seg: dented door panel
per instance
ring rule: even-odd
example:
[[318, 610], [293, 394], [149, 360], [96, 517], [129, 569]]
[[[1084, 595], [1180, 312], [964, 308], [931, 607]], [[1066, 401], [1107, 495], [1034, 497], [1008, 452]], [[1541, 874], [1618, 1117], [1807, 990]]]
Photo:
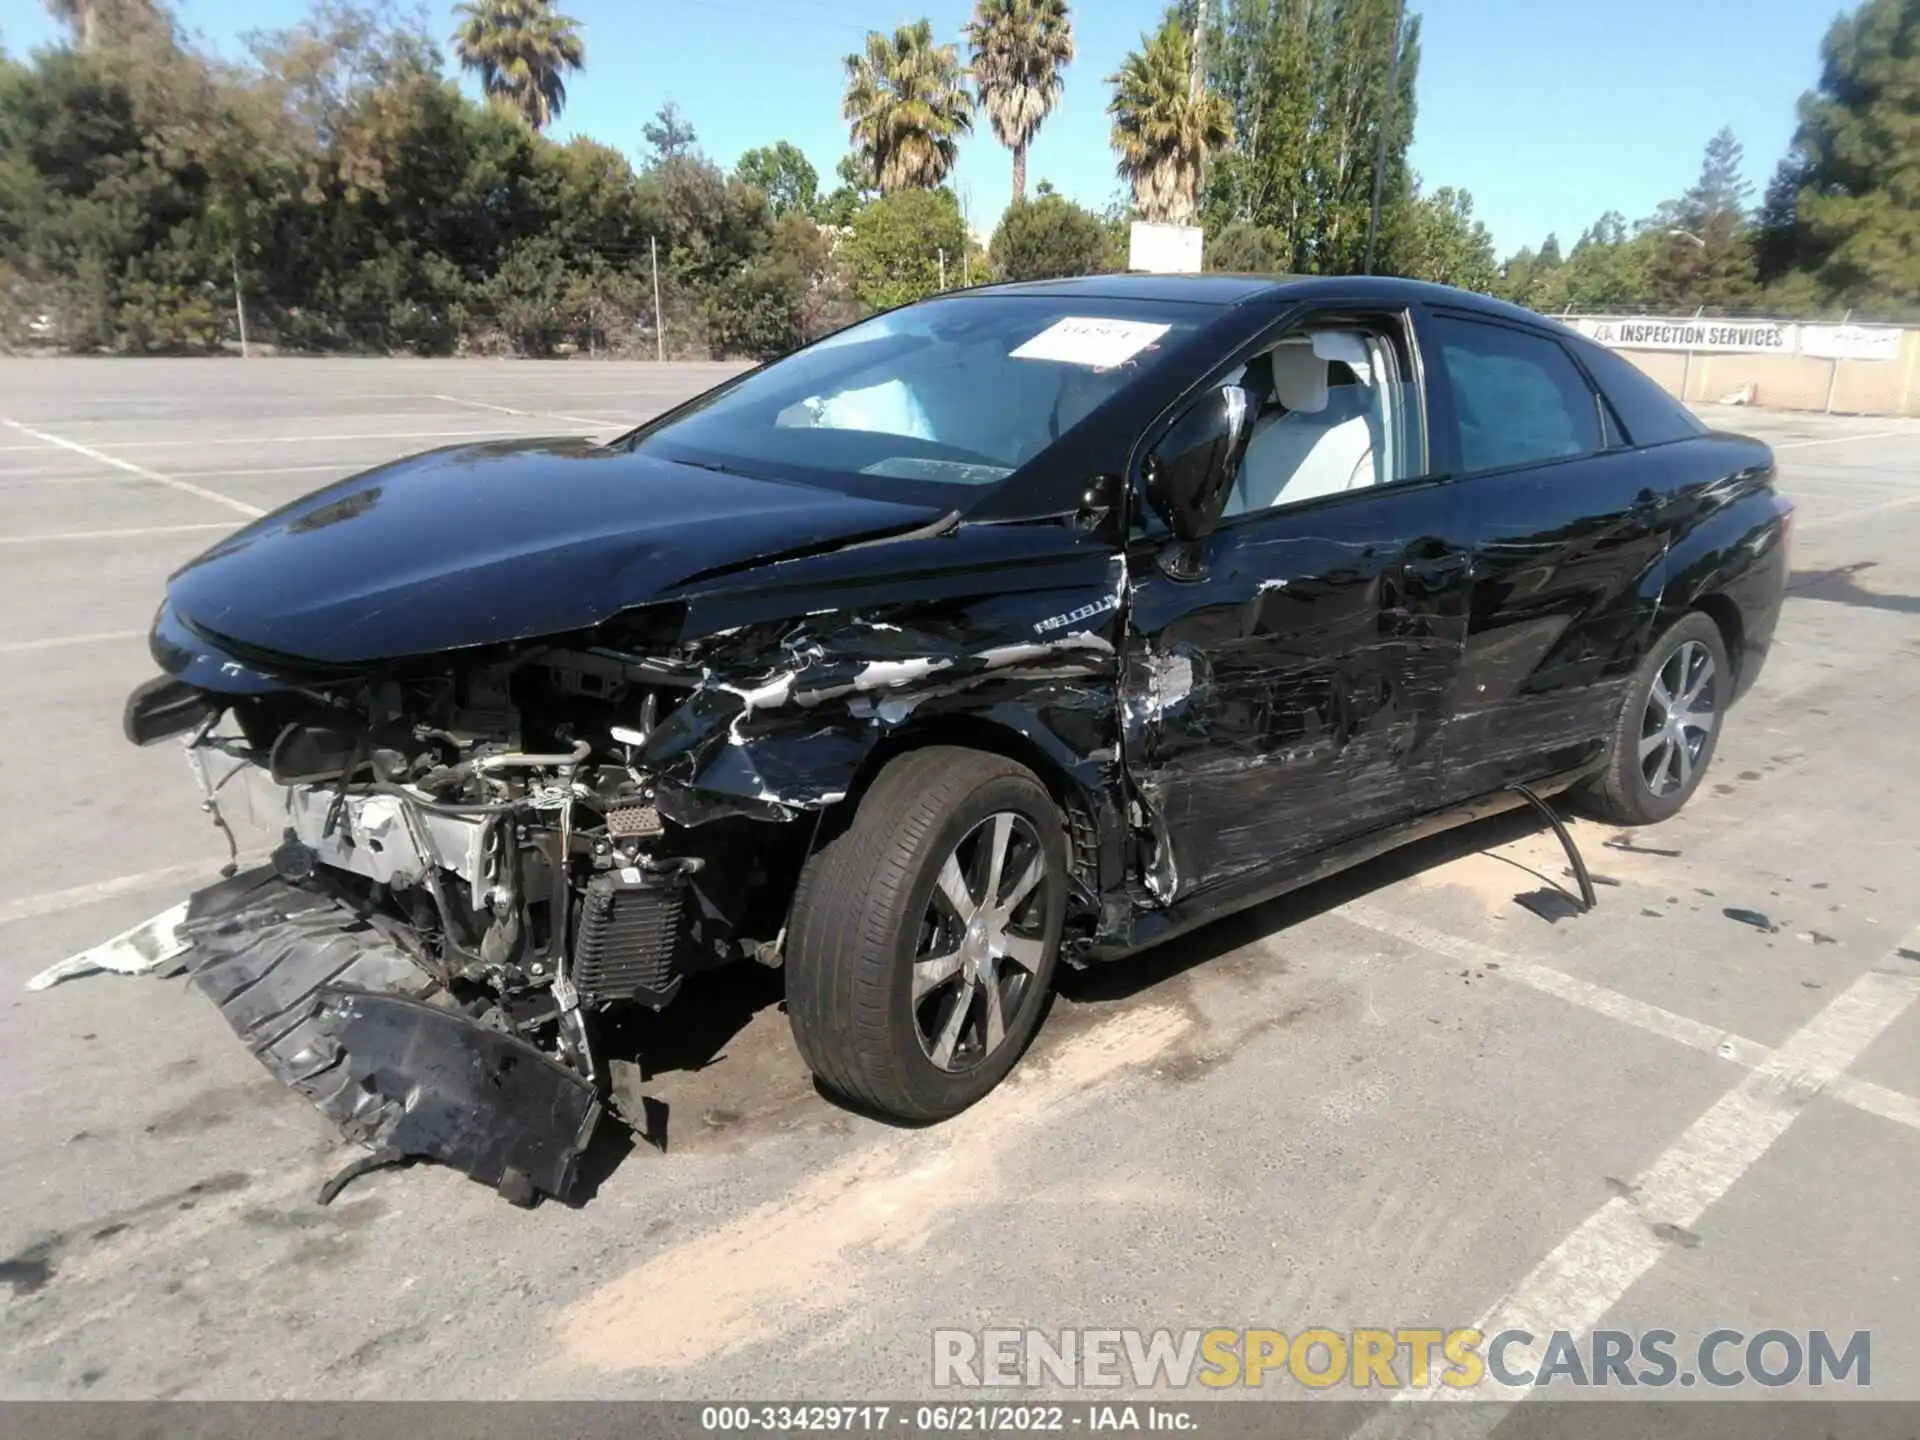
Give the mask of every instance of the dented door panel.
[[1148, 882], [1160, 903], [1259, 882], [1322, 849], [1427, 805], [1436, 789], [1448, 695], [1460, 660], [1468, 570], [1463, 556], [1446, 539], [1447, 485], [1420, 481], [1248, 519], [1217, 533], [1206, 545], [1207, 577], [1197, 582], [1174, 581], [1157, 568], [1152, 547], [1139, 546], [1129, 562], [1133, 580], [1123, 679], [1126, 765], [1160, 843]]
[[1474, 553], [1473, 577], [1462, 664], [1446, 705], [1451, 716], [1444, 800], [1465, 798], [1585, 765], [1601, 756], [1627, 685], [1644, 651], [1660, 589], [1668, 532], [1663, 503], [1671, 488], [1671, 456], [1655, 451], [1621, 451], [1458, 481], [1460, 540]]

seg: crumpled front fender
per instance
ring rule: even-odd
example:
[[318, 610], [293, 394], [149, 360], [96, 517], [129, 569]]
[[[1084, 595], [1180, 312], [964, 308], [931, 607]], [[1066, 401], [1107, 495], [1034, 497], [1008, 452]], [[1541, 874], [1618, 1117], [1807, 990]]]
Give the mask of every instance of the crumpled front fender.
[[876, 750], [918, 729], [969, 721], [1017, 735], [1090, 790], [1098, 790], [1118, 774], [1117, 660], [1112, 639], [1092, 629], [1035, 628], [1089, 601], [1028, 597], [1036, 614], [1014, 623], [984, 624], [985, 604], [907, 623], [867, 616], [814, 616], [786, 637], [773, 660], [751, 653], [717, 657], [702, 685], [657, 728], [636, 758], [657, 775], [661, 814], [683, 825], [734, 815], [782, 821], [845, 799]]

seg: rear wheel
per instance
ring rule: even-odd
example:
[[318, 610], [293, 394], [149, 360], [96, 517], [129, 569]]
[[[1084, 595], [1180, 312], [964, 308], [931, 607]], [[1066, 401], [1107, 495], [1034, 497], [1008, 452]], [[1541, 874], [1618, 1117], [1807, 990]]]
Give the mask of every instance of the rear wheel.
[[1066, 897], [1066, 847], [1060, 815], [1045, 787], [1023, 766], [999, 756], [955, 747], [931, 747], [895, 759], [875, 778], [848, 827], [809, 859], [796, 894], [786, 956], [788, 1013], [801, 1054], [822, 1084], [858, 1103], [912, 1122], [945, 1119], [979, 1100], [1011, 1070], [1039, 1022], [1055, 963]]
[[1719, 628], [1707, 615], [1690, 612], [1660, 636], [1637, 673], [1623, 704], [1605, 771], [1591, 784], [1586, 797], [1602, 817], [1621, 824], [1655, 824], [1678, 812], [1696, 790], [1715, 751], [1723, 714], [1732, 692], [1732, 674]]

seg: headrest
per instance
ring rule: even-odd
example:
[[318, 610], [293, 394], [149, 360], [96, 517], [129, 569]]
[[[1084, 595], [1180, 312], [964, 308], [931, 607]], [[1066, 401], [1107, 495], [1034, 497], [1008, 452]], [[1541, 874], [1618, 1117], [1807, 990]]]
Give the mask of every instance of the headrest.
[[1372, 382], [1370, 357], [1366, 343], [1359, 334], [1349, 331], [1319, 331], [1311, 335], [1313, 353], [1323, 360], [1345, 363], [1352, 371], [1359, 384], [1370, 386]]
[[1282, 342], [1270, 352], [1275, 399], [1290, 412], [1319, 413], [1328, 403], [1328, 362], [1314, 353], [1314, 348], [1303, 339]]

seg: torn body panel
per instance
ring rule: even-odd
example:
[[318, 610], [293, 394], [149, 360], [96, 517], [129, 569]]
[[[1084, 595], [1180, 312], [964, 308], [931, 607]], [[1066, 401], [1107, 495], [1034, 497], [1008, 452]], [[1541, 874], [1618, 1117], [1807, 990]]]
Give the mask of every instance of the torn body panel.
[[600, 1113], [593, 1087], [524, 1041], [474, 1020], [457, 1006], [438, 980], [380, 926], [339, 900], [293, 886], [263, 867], [200, 891], [190, 901], [183, 926], [189, 974], [269, 1072], [314, 1103], [348, 1138], [383, 1153], [437, 1160], [510, 1194], [541, 1193], [564, 1198]]
[[[837, 803], [853, 790], [874, 754], [908, 734], [968, 716], [1023, 738], [1092, 795], [1117, 787], [1116, 658], [1124, 562], [1109, 549], [1056, 525], [988, 526], [967, 548], [982, 554], [955, 566], [952, 543], [908, 541], [889, 547], [878, 582], [870, 550], [856, 579], [847, 578], [845, 556], [816, 557], [770, 568], [767, 585], [742, 596], [710, 588], [690, 598], [687, 631], [706, 671], [701, 683], [650, 737], [635, 761], [659, 776], [669, 809], [691, 823], [723, 812], [727, 800], [750, 802], [745, 812], [773, 820]], [[781, 628], [770, 641], [760, 617], [769, 603], [766, 591], [802, 587], [817, 600], [837, 601]], [[735, 622], [723, 632], [707, 630], [718, 618]]]

